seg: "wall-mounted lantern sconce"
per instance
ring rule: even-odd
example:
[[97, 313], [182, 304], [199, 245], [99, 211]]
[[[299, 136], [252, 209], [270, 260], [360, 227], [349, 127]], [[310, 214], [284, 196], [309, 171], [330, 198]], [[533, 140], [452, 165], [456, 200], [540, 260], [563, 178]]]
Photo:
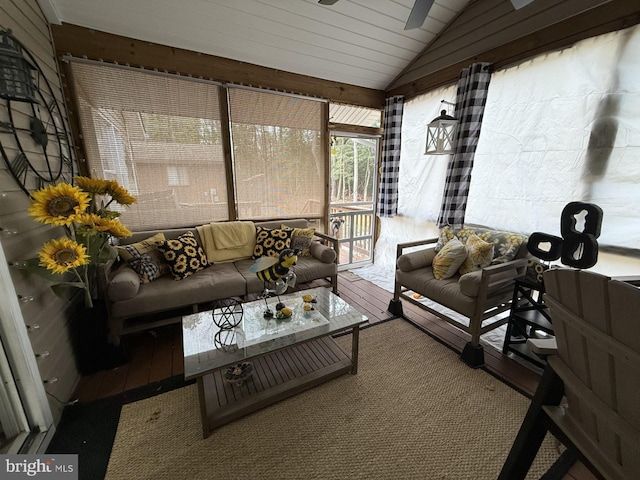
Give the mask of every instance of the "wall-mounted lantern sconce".
[[[455, 137], [459, 121], [449, 114], [446, 109], [442, 109], [440, 115], [427, 125], [426, 138], [425, 154], [439, 155], [450, 154], [454, 153], [455, 149]], [[454, 106], [453, 103], [443, 100], [440, 102], [449, 106]]]
[[35, 68], [24, 56], [20, 45], [11, 34], [11, 30], [0, 30], [0, 98], [22, 102], [37, 103], [35, 95], [36, 89], [33, 78], [32, 73]]

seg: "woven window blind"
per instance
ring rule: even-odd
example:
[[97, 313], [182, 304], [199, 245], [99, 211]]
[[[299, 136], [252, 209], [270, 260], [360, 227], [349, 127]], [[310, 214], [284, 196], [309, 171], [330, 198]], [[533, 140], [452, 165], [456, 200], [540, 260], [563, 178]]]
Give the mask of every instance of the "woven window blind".
[[161, 228], [191, 226], [228, 219], [227, 188], [221, 133], [218, 95], [220, 87], [209, 83], [105, 65], [97, 65], [71, 61], [72, 70], [81, 126], [84, 138], [88, 163], [92, 177], [116, 180], [138, 198], [138, 202], [122, 211], [121, 221], [133, 231]]
[[239, 219], [265, 219], [307, 217], [320, 217], [324, 212], [326, 186], [324, 152], [321, 141], [322, 117], [322, 102], [285, 95], [238, 88], [229, 88], [229, 104], [232, 138], [237, 208]]

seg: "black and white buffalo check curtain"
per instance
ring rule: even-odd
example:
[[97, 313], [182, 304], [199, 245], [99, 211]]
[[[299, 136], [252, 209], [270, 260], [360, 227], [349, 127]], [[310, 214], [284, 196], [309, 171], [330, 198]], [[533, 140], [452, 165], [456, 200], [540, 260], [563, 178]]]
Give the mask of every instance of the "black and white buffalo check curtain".
[[401, 132], [404, 97], [402, 96], [389, 97], [385, 101], [383, 141], [381, 167], [381, 176], [378, 193], [378, 205], [377, 209], [378, 213], [381, 217], [393, 217], [397, 213], [398, 201], [398, 186], [400, 159], [401, 141]]
[[438, 227], [449, 225], [455, 230], [463, 227], [475, 152], [477, 147], [488, 91], [491, 74], [489, 63], [476, 63], [463, 70], [457, 86], [455, 116], [459, 121], [456, 142], [455, 152], [449, 161], [442, 205], [437, 222]]

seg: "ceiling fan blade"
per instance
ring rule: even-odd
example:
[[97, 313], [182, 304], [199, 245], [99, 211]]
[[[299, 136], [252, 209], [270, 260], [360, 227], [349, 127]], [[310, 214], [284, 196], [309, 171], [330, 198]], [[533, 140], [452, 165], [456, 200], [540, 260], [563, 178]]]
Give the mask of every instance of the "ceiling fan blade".
[[322, 5], [325, 5], [330, 6], [335, 4], [338, 0], [318, 0], [318, 3]]
[[512, 5], [514, 6], [515, 10], [517, 10], [533, 2], [533, 0], [511, 0]]
[[408, 19], [405, 25], [404, 30], [408, 30], [417, 28], [421, 27], [425, 20], [435, 0], [416, 0], [411, 11]]

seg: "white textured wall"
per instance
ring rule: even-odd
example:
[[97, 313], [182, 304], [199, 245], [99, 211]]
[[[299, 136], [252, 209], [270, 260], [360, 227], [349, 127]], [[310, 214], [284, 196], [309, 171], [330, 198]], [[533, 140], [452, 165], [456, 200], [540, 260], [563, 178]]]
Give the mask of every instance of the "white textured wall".
[[[475, 160], [465, 222], [486, 224], [527, 233], [540, 231], [560, 235], [560, 212], [569, 201], [584, 201], [597, 204], [605, 211], [600, 244], [640, 248], [640, 211], [636, 206], [640, 200], [640, 112], [640, 61], [636, 53], [640, 48], [640, 28], [634, 28], [583, 41], [572, 48], [542, 56], [514, 68], [497, 72], [492, 76], [482, 129]], [[620, 101], [620, 109], [608, 119], [617, 123], [618, 131], [607, 169], [603, 177], [590, 182], [585, 176], [587, 148], [599, 107], [608, 98]]]
[[[527, 233], [538, 231], [560, 235], [560, 212], [570, 201], [588, 201], [603, 207], [604, 215], [600, 244], [640, 249], [640, 144], [640, 55], [640, 26], [582, 41], [571, 48], [547, 54], [512, 68], [496, 72], [492, 76], [486, 110], [474, 166], [465, 223], [476, 223]], [[441, 100], [454, 101], [456, 90], [453, 86], [423, 95], [404, 104], [399, 189], [399, 217], [382, 219], [380, 237], [376, 245], [376, 266], [388, 273], [393, 271], [397, 243], [428, 237], [436, 233], [435, 222], [439, 212], [444, 186], [448, 156], [424, 155], [425, 127], [439, 113]], [[602, 100], [612, 94], [621, 104], [613, 118], [619, 127], [605, 175], [591, 182], [585, 177], [585, 161], [592, 128]], [[640, 274], [640, 259], [601, 253], [599, 263], [593, 269], [611, 275]]]

